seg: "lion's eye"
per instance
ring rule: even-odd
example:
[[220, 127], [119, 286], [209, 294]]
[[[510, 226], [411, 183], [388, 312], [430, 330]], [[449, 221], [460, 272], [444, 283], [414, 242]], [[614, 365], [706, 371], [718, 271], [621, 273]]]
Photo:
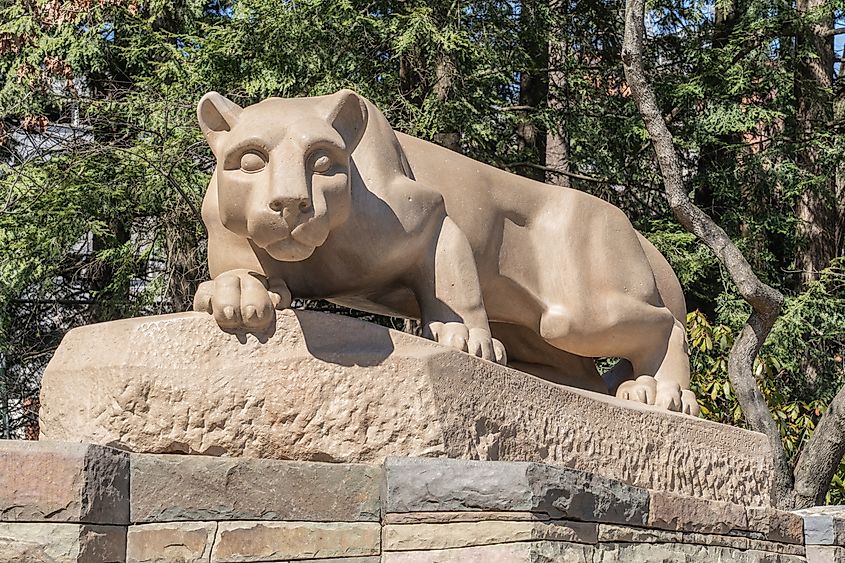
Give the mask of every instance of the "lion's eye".
[[331, 168], [332, 163], [329, 157], [325, 155], [317, 157], [313, 164], [312, 168], [315, 173], [321, 174], [326, 172]]
[[250, 151], [243, 154], [240, 163], [240, 168], [245, 172], [251, 173], [261, 171], [266, 165], [266, 161], [259, 153]]

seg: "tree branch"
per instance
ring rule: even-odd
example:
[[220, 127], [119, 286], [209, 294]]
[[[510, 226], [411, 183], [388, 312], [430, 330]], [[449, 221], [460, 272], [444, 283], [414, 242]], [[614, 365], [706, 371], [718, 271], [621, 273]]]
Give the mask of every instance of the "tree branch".
[[793, 478], [778, 428], [771, 415], [754, 376], [754, 361], [781, 310], [784, 298], [779, 292], [760, 281], [745, 258], [724, 230], [691, 201], [685, 189], [678, 154], [673, 145], [673, 138], [660, 112], [654, 91], [647, 79], [643, 67], [643, 48], [645, 0], [626, 0], [625, 27], [622, 54], [625, 75], [633, 98], [645, 124], [657, 157], [669, 205], [678, 221], [711, 249], [727, 270], [742, 296], [751, 306], [753, 310], [730, 352], [728, 366], [729, 376], [746, 419], [751, 428], [766, 435], [772, 449], [776, 474], [775, 502], [788, 505], [791, 501]]
[[607, 184], [613, 183], [608, 180], [593, 177], [581, 174], [563, 170], [554, 167], [542, 165], [530, 162], [517, 162], [504, 165], [508, 168], [528, 167], [566, 176], [572, 178], [596, 183]]
[[845, 34], [845, 27], [840, 28], [831, 28], [826, 30], [821, 33], [822, 37], [829, 38], [838, 35]]

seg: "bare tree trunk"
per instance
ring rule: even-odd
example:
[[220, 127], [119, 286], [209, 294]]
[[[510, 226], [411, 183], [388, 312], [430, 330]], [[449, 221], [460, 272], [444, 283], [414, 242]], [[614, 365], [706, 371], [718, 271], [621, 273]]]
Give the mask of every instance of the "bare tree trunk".
[[[833, 25], [833, 13], [824, 26], [816, 24], [809, 29], [800, 29], [796, 37], [796, 47], [799, 52], [798, 63], [795, 79], [797, 160], [807, 177], [814, 179], [801, 195], [797, 205], [799, 248], [796, 258], [796, 265], [800, 273], [802, 285], [817, 279], [819, 270], [823, 269], [837, 255], [836, 234], [838, 204], [835, 191], [836, 187], [834, 173], [824, 168], [813, 134], [831, 120], [833, 111], [831, 93], [833, 81], [833, 64], [834, 60], [833, 39], [829, 32]], [[818, 10], [825, 5], [825, 0], [797, 0], [796, 6], [799, 14], [804, 15]]]
[[546, 102], [548, 91], [548, 40], [547, 25], [539, 11], [539, 0], [524, 0], [521, 5], [520, 18], [521, 45], [528, 58], [526, 67], [520, 74], [519, 105], [524, 108], [516, 129], [520, 152], [526, 153], [525, 160], [535, 163], [538, 167], [526, 167], [519, 170], [521, 174], [539, 181], [545, 181], [546, 173], [543, 167], [546, 165], [546, 129], [534, 116]]
[[[91, 262], [90, 285], [95, 302], [91, 311], [91, 322], [102, 322], [122, 318], [126, 315], [122, 308], [129, 302], [129, 279], [123, 280], [119, 286], [115, 281], [115, 271], [112, 265], [94, 258]], [[113, 241], [97, 235], [93, 235], [92, 250], [95, 254], [103, 250], [127, 243], [130, 239], [130, 233], [127, 225], [120, 221], [114, 221], [111, 226]]]
[[549, 130], [546, 137], [546, 165], [550, 170], [545, 178], [547, 182], [569, 188], [572, 182], [569, 177], [571, 157], [570, 143], [566, 116], [567, 104], [567, 80], [562, 68], [566, 61], [568, 47], [566, 33], [560, 21], [568, 12], [568, 0], [550, 0], [548, 9], [553, 16], [549, 32], [548, 55], [549, 72], [548, 79], [548, 107], [560, 116]]
[[208, 274], [205, 266], [200, 263], [198, 252], [198, 241], [192, 228], [184, 222], [174, 221], [176, 228], [170, 229], [165, 242], [167, 251], [166, 270], [169, 276], [168, 281], [169, 312], [178, 312], [191, 310], [194, 295], [201, 280], [208, 279]]
[[[698, 164], [698, 177], [703, 180], [695, 187], [694, 202], [718, 222], [722, 211], [716, 205], [716, 198], [712, 189], [716, 182], [712, 181], [712, 175], [718, 175], [722, 176], [733, 172], [735, 163], [726, 147], [741, 141], [736, 135], [728, 134], [718, 134], [715, 142], [709, 142], [702, 144]], [[722, 49], [727, 46], [738, 19], [739, 0], [729, 0], [725, 2], [715, 2], [714, 7], [714, 22], [711, 40], [712, 49]], [[709, 87], [719, 87], [714, 82], [719, 79], [710, 73], [706, 73], [705, 78]]]
[[683, 184], [682, 172], [671, 134], [660, 112], [654, 91], [645, 75], [642, 57], [644, 29], [645, 0], [628, 0], [626, 4], [625, 30], [622, 54], [625, 75], [634, 100], [644, 121], [658, 160], [669, 205], [678, 221], [711, 249], [730, 274], [740, 293], [753, 309], [747, 323], [736, 340], [729, 356], [729, 376], [747, 421], [753, 429], [766, 435], [773, 451], [776, 475], [775, 494], [778, 503], [790, 503], [793, 483], [792, 474], [781, 440], [779, 431], [755, 380], [753, 367], [756, 356], [779, 314], [784, 297], [776, 290], [762, 283], [754, 273], [748, 262], [727, 234], [705, 213], [692, 203]]
[[[450, 95], [456, 76], [457, 70], [453, 62], [446, 54], [441, 52], [438, 56], [435, 65], [435, 82], [433, 88], [434, 93], [441, 106], [446, 103]], [[433, 135], [433, 140], [440, 145], [456, 152], [461, 152], [460, 142], [461, 138], [460, 132], [450, 127]]]

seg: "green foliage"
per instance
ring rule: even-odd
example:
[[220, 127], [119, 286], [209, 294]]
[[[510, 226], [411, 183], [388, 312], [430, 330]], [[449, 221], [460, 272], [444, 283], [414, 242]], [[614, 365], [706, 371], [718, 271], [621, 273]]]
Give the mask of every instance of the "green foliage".
[[[784, 313], [778, 321], [767, 344], [755, 363], [755, 375], [781, 433], [787, 454], [793, 461], [809, 438], [832, 396], [845, 382], [845, 366], [842, 355], [845, 320], [845, 273], [840, 259], [803, 293], [787, 300]], [[711, 323], [703, 313], [697, 310], [690, 313], [687, 318], [692, 370], [692, 388], [697, 394], [703, 417], [718, 422], [744, 426], [742, 411], [728, 378], [728, 356], [740, 323], [730, 317], [723, 322]], [[826, 501], [837, 505], [845, 500], [845, 464], [841, 464]], [[812, 365], [818, 370], [814, 381], [808, 381], [806, 375], [807, 365]]]
[[[321, 95], [349, 86], [377, 103], [398, 130], [436, 141], [450, 134], [462, 152], [480, 161], [543, 178], [546, 132], [563, 132], [572, 186], [618, 204], [671, 262], [687, 294], [695, 388], [707, 418], [742, 425], [742, 415], [727, 379], [727, 352], [749, 311], [713, 254], [677, 224], [667, 207], [649, 139], [625, 83], [620, 60], [622, 0], [599, 0], [559, 3], [533, 1], [356, 0], [8, 0], [0, 5], [0, 356], [10, 367], [0, 378], [0, 411], [9, 400], [25, 411], [16, 428], [34, 418], [23, 404], [37, 396], [38, 374], [65, 330], [92, 321], [188, 308], [196, 283], [205, 278], [204, 233], [197, 211], [214, 162], [195, 123], [194, 106], [204, 92], [216, 89], [245, 106], [269, 96]], [[833, 91], [801, 82], [800, 61], [812, 55], [801, 38], [812, 25], [843, 12], [842, 0], [835, 0], [805, 15], [779, 0], [649, 2], [647, 68], [680, 154], [691, 196], [736, 241], [762, 279], [788, 294], [786, 307], [758, 361], [758, 377], [792, 456], [801, 447], [843, 379], [843, 261], [828, 264], [820, 280], [805, 287], [795, 275], [795, 258], [803, 244], [795, 204], [808, 193], [824, 194], [845, 153], [842, 115], [815, 122], [807, 131], [798, 127], [801, 94], [812, 103], [842, 96], [841, 79]], [[820, 229], [842, 244], [842, 215]], [[521, 83], [532, 76], [537, 100], [527, 105]], [[533, 145], [519, 131], [528, 124], [537, 129]], [[840, 471], [830, 500], [844, 497]]]

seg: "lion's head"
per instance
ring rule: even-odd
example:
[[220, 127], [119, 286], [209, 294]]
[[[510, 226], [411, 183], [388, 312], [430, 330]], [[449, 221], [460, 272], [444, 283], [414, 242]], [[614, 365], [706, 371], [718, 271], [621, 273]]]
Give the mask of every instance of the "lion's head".
[[290, 261], [304, 260], [325, 242], [331, 230], [347, 219], [351, 205], [350, 176], [350, 155], [361, 139], [367, 122], [367, 110], [364, 101], [352, 91], [343, 90], [331, 96], [286, 99], [271, 98], [244, 109], [216, 92], [209, 92], [200, 100], [197, 111], [200, 126], [217, 160], [217, 186], [220, 218], [226, 228], [241, 236], [247, 237], [277, 260]]

